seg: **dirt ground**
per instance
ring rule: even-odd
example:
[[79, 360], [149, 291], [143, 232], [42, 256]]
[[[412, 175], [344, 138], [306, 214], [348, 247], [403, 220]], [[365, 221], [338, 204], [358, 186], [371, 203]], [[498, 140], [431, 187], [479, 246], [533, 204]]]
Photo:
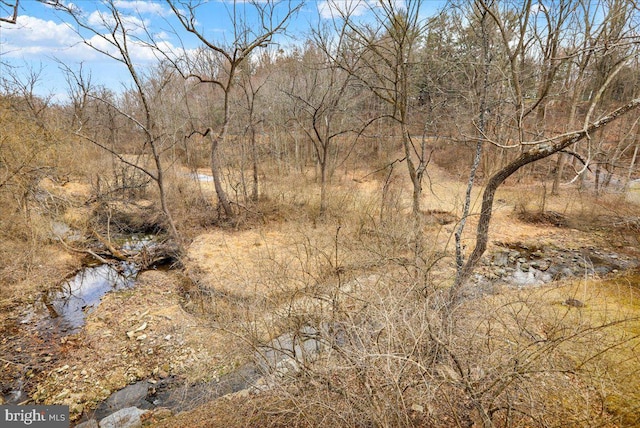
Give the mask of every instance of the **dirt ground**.
[[[62, 337], [46, 337], [32, 324], [20, 324], [22, 310], [44, 286], [5, 285], [2, 294], [2, 384], [7, 384], [24, 375], [31, 400], [38, 403], [70, 405], [73, 418], [78, 418], [83, 411], [88, 412], [113, 392], [140, 379], [160, 380], [169, 376], [178, 376], [188, 382], [208, 380], [228, 372], [243, 361], [244, 341], [223, 328], [229, 321], [215, 318], [235, 312], [201, 305], [222, 300], [237, 301], [242, 311], [279, 307], [282, 298], [323, 278], [323, 268], [332, 266], [332, 252], [342, 232], [346, 236], [358, 227], [330, 221], [324, 223], [280, 221], [245, 230], [206, 230], [195, 237], [189, 245], [184, 264], [188, 279], [178, 272], [148, 271], [141, 274], [135, 288], [107, 294], [98, 307], [88, 314], [85, 327], [79, 333]], [[489, 253], [500, 243], [532, 243], [567, 248], [595, 247], [615, 250], [635, 257], [639, 255], [639, 235], [613, 226], [616, 220], [632, 216], [636, 207], [621, 204], [619, 194], [599, 198], [568, 190], [560, 196], [541, 196], [539, 186], [532, 184], [505, 188], [498, 192], [496, 208], [491, 227]], [[460, 209], [463, 184], [441, 171], [431, 176], [433, 183], [425, 193], [424, 206], [431, 213], [448, 213], [454, 217]], [[165, 420], [161, 426], [211, 426], [215, 414], [233, 409], [233, 403], [246, 401], [246, 396], [233, 396], [205, 406], [194, 412]], [[79, 265], [79, 256], [52, 245], [41, 267], [44, 279], [49, 280]], [[359, 196], [362, 200], [372, 199], [382, 184], [374, 180], [356, 181], [347, 177], [334, 187], [338, 194]], [[435, 237], [434, 246], [445, 253], [453, 250], [451, 237], [457, 222], [426, 223], [427, 236]], [[561, 214], [568, 222], [564, 228], [547, 223], [528, 222], [526, 214], [538, 211], [543, 199], [545, 209]], [[361, 263], [359, 249], [346, 244], [339, 264]], [[467, 224], [466, 241], [471, 246], [475, 216]], [[439, 277], [444, 281], [451, 277], [451, 271], [444, 268]], [[217, 298], [196, 300], [203, 293], [216, 293]], [[480, 204], [478, 191], [473, 193], [474, 209]], [[404, 194], [400, 210], [406, 210], [409, 205]], [[405, 184], [401, 174], [397, 179], [398, 188]], [[560, 301], [563, 293], [549, 297]]]

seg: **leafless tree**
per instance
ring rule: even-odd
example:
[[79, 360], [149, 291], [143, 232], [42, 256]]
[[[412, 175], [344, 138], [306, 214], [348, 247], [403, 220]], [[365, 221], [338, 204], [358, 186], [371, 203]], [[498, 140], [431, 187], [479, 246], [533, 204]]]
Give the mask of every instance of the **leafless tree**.
[[[320, 169], [320, 187], [321, 185], [319, 216], [324, 216], [327, 208], [327, 190], [333, 153], [338, 150], [336, 141], [353, 131], [354, 139], [357, 134], [355, 121], [347, 112], [353, 110], [349, 107], [353, 102], [355, 94], [350, 86], [354, 80], [352, 76], [330, 63], [318, 46], [312, 42], [308, 42], [304, 51], [298, 69], [298, 73], [292, 77], [290, 85], [284, 90], [292, 101], [292, 115], [302, 131], [313, 144], [318, 165]], [[327, 40], [320, 39], [321, 44]]]
[[[186, 78], [192, 78], [203, 84], [212, 85], [223, 92], [223, 117], [217, 131], [211, 124], [204, 130], [193, 130], [210, 139], [210, 164], [216, 192], [219, 202], [227, 217], [233, 218], [235, 215], [222, 184], [222, 174], [219, 156], [219, 146], [224, 143], [227, 136], [231, 119], [230, 103], [240, 66], [247, 60], [252, 52], [271, 43], [275, 36], [285, 31], [288, 21], [302, 7], [302, 3], [251, 0], [240, 5], [234, 0], [230, 6], [229, 17], [233, 26], [232, 40], [228, 43], [219, 42], [206, 35], [202, 24], [205, 20], [204, 15], [198, 15], [203, 2], [189, 1], [167, 0], [169, 5], [185, 30], [197, 37], [203, 46], [197, 58], [185, 57], [182, 61], [174, 60], [175, 67]], [[247, 21], [247, 15], [243, 14], [242, 9], [250, 7], [257, 16], [254, 22]], [[203, 63], [204, 58], [210, 59]], [[285, 11], [280, 14], [281, 8]]]
[[421, 36], [424, 24], [420, 18], [422, 0], [410, 0], [402, 3], [391, 1], [381, 1], [357, 5], [369, 7], [374, 17], [374, 24], [358, 22], [352, 3], [328, 1], [336, 14], [334, 18], [337, 33], [344, 33], [350, 40], [340, 49], [332, 52], [334, 61], [378, 97], [386, 103], [389, 109], [388, 115], [399, 127], [408, 172], [413, 186], [412, 209], [415, 216], [419, 217], [422, 192], [422, 183], [428, 160], [425, 139], [417, 143], [411, 133], [411, 113], [412, 78], [415, 62], [414, 56], [418, 41]]
[[[521, 168], [560, 152], [580, 142], [586, 141], [587, 150], [594, 132], [602, 130], [609, 124], [640, 106], [640, 99], [633, 94], [628, 98], [617, 103], [618, 107], [603, 104], [603, 95], [608, 89], [627, 58], [622, 59], [601, 78], [592, 82], [592, 95], [583, 109], [582, 125], [568, 132], [556, 132], [546, 131], [541, 135], [539, 131], [541, 109], [545, 109], [554, 88], [558, 82], [561, 67], [577, 55], [582, 54], [581, 50], [567, 52], [553, 47], [556, 39], [564, 40], [566, 31], [576, 30], [569, 20], [575, 23], [581, 21], [583, 15], [578, 14], [580, 2], [575, 4], [562, 2], [558, 5], [566, 16], [564, 20], [550, 21], [551, 12], [545, 15], [545, 24], [542, 30], [537, 27], [539, 12], [533, 8], [531, 2], [519, 4], [497, 4], [480, 1], [479, 6], [487, 13], [498, 28], [501, 38], [501, 49], [506, 53], [507, 63], [506, 81], [513, 97], [510, 123], [515, 132], [492, 136], [484, 134], [482, 138], [495, 145], [519, 151], [519, 155], [490, 176], [484, 190], [474, 249], [459, 272], [451, 292], [454, 302], [459, 296], [460, 290], [486, 250], [494, 197], [497, 189], [504, 181]], [[622, 43], [626, 45], [637, 38], [637, 32], [628, 31], [624, 41], [605, 37], [595, 46], [590, 47], [594, 55], [607, 55], [610, 43]], [[527, 67], [528, 58], [538, 55], [540, 47], [547, 47], [548, 51], [539, 63], [538, 73]], [[626, 14], [623, 27], [635, 24], [631, 14]], [[546, 37], [549, 42], [539, 42]], [[621, 15], [617, 13], [613, 15], [618, 19]]]
[[[268, 71], [260, 70], [262, 75], [258, 76], [253, 65], [246, 61], [240, 75], [239, 85], [244, 95], [242, 104], [246, 115], [246, 124], [243, 134], [248, 137], [251, 162], [251, 168], [252, 182], [250, 201], [257, 202], [259, 198], [259, 184], [258, 153], [257, 134], [263, 120], [259, 111], [259, 94], [262, 89], [270, 77]], [[245, 199], [247, 196], [247, 187], [245, 177], [245, 173], [246, 147], [243, 139], [242, 148], [241, 177]]]
[[[87, 21], [85, 16], [77, 6], [56, 3], [55, 8], [71, 17], [79, 28], [87, 31], [106, 43], [106, 48], [92, 43], [90, 38], [83, 38], [86, 45], [109, 58], [120, 63], [125, 66], [133, 82], [133, 88], [129, 94], [135, 98], [134, 102], [139, 107], [139, 111], [128, 111], [116, 105], [111, 101], [91, 91], [88, 87], [82, 88], [83, 93], [82, 97], [89, 97], [106, 104], [113, 109], [135, 129], [140, 132], [142, 137], [141, 146], [149, 150], [152, 158], [153, 167], [149, 168], [141, 163], [133, 162], [105, 143], [100, 136], [93, 137], [84, 133], [82, 127], [76, 131], [79, 136], [109, 152], [125, 164], [139, 170], [155, 182], [158, 189], [161, 209], [168, 224], [171, 235], [179, 246], [183, 244], [169, 207], [166, 194], [165, 167], [162, 160], [162, 156], [167, 144], [175, 143], [159, 128], [151, 100], [154, 94], [150, 93], [143, 76], [132, 56], [132, 49], [136, 42], [135, 37], [131, 35], [130, 26], [132, 25], [118, 9], [115, 1], [109, 0], [104, 3], [107, 12], [100, 14], [101, 21], [100, 26], [93, 25]], [[81, 85], [85, 80], [76, 77], [76, 82]]]

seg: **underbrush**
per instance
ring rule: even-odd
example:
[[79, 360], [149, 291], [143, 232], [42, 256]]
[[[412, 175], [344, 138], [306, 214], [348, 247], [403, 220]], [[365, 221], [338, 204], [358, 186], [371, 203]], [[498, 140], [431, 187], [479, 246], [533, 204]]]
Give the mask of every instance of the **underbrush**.
[[[178, 426], [188, 420], [191, 426], [420, 426], [499, 426], [637, 426], [638, 402], [636, 372], [640, 367], [637, 350], [640, 345], [640, 313], [637, 277], [627, 274], [604, 280], [594, 279], [524, 288], [493, 288], [491, 294], [475, 293], [456, 307], [449, 306], [446, 291], [453, 278], [449, 268], [450, 213], [433, 210], [428, 216], [446, 215], [446, 221], [424, 221], [424, 241], [417, 258], [414, 223], [406, 211], [406, 199], [398, 188], [387, 194], [383, 210], [380, 199], [354, 190], [358, 183], [341, 183], [333, 189], [328, 215], [322, 220], [304, 206], [314, 206], [313, 183], [296, 189], [272, 188], [264, 200], [285, 208], [279, 220], [252, 230], [229, 232], [214, 246], [193, 248], [196, 253], [211, 248], [222, 248], [194, 264], [219, 268], [194, 273], [200, 295], [200, 316], [244, 342], [242, 361], [258, 365], [266, 376], [254, 387], [203, 406], [194, 412], [165, 421], [161, 426]], [[567, 205], [567, 201], [549, 200], [549, 209], [562, 209], [562, 221], [576, 221], [587, 199]], [[518, 207], [512, 188], [505, 189], [499, 197]], [[513, 216], [505, 217], [513, 229], [522, 226]], [[573, 299], [585, 305], [566, 304]]]
[[[446, 312], [437, 293], [426, 298], [417, 293], [415, 285], [397, 270], [343, 283], [339, 281], [322, 293], [298, 294], [308, 302], [271, 320], [283, 331], [299, 332], [299, 349], [287, 352], [285, 363], [273, 364], [261, 387], [244, 394], [231, 396], [210, 404], [188, 416], [190, 421], [202, 420], [208, 416], [229, 426], [387, 426], [495, 426], [500, 427], [531, 426], [634, 426], [638, 425], [638, 378], [634, 375], [640, 367], [637, 350], [640, 345], [640, 293], [635, 276], [621, 276], [605, 281], [575, 282], [529, 289], [503, 289], [499, 293], [466, 302], [451, 313]], [[578, 308], [562, 303], [570, 297], [582, 298], [586, 306]], [[310, 339], [319, 344], [319, 353], [309, 352], [304, 344]], [[266, 352], [257, 344], [265, 342], [255, 338], [253, 352]], [[221, 415], [216, 409], [234, 408], [233, 413]], [[216, 422], [196, 422], [194, 426], [216, 426]], [[171, 422], [179, 426], [179, 418]]]

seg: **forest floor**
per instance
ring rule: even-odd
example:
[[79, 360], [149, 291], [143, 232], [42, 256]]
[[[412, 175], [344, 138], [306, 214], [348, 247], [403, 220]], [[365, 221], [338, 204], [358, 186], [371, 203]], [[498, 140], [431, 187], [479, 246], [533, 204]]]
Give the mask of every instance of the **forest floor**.
[[[376, 253], [355, 238], [367, 230], [382, 183], [376, 180], [353, 180], [363, 174], [354, 173], [340, 178], [332, 186], [333, 209], [325, 221], [314, 221], [301, 206], [317, 198], [308, 194], [292, 195], [293, 190], [270, 191], [274, 205], [279, 198], [297, 210], [275, 209], [263, 223], [234, 229], [203, 228], [190, 239], [182, 271], [149, 270], [139, 275], [135, 287], [106, 294], [99, 305], [87, 315], [85, 327], [73, 335], [50, 334], [25, 318], [29, 305], [48, 284], [54, 284], [80, 266], [80, 256], [52, 243], [34, 264], [34, 273], [22, 282], [3, 286], [1, 297], [2, 353], [0, 378], [5, 399], [19, 381], [30, 402], [70, 405], [73, 418], [88, 414], [115, 391], [143, 379], [154, 383], [173, 378], [187, 386], [220, 378], [245, 364], [255, 353], [255, 341], [265, 342], [287, 330], [277, 317], [297, 304], [311, 306], [315, 304], [306, 292], [311, 285], [334, 281], [337, 266], [344, 278], [359, 278], [384, 271], [372, 255]], [[624, 270], [640, 258], [640, 226], [636, 206], [625, 203], [620, 195], [603, 195], [597, 198], [590, 192], [564, 188], [560, 196], [549, 196], [534, 184], [512, 184], [499, 191], [490, 231], [490, 243], [483, 265], [479, 267], [480, 283], [495, 283], [490, 292], [473, 297], [485, 308], [500, 307], [508, 300], [534, 296], [547, 308], [562, 308], [570, 298], [580, 301], [582, 317], [599, 317], [610, 312], [637, 319], [621, 333], [633, 335], [635, 347], [640, 326], [640, 276], [636, 270]], [[576, 253], [607, 254], [610, 262], [625, 260], [601, 275], [553, 280], [530, 287], [514, 286], [507, 279], [496, 282], [496, 266], [490, 263], [495, 254], [514, 248], [567, 250]], [[443, 257], [434, 264], [429, 279], [446, 287], [453, 277], [452, 238], [465, 184], [443, 172], [435, 169], [424, 195], [425, 219], [424, 231], [430, 251]], [[206, 395], [185, 404], [185, 412], [175, 415], [159, 412], [146, 416], [147, 423], [167, 427], [234, 426], [254, 423], [253, 412], [261, 398], [238, 392], [220, 400], [208, 401]], [[625, 363], [618, 370], [619, 391], [608, 396], [624, 396], [606, 409], [612, 414], [629, 412], [629, 406], [639, 406], [640, 377], [626, 375], [640, 371], [640, 357], [636, 347], [623, 350]], [[394, 208], [400, 218], [408, 211], [407, 192], [397, 192]], [[407, 257], [403, 250], [388, 244], [386, 256]], [[471, 216], [464, 241], [471, 245], [475, 224]], [[473, 192], [474, 208], [478, 208], [478, 192]], [[407, 183], [398, 175], [396, 189]]]

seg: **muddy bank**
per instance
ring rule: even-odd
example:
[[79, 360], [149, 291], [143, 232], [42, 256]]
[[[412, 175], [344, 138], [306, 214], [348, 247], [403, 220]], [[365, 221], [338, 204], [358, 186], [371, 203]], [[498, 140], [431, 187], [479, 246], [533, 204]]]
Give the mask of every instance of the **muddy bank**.
[[[18, 326], [14, 332], [21, 335], [12, 350], [14, 355], [29, 353], [24, 357], [27, 364], [20, 366], [16, 378], [4, 384], [10, 387], [3, 393], [8, 394], [19, 388], [25, 392], [18, 400], [47, 404], [65, 404], [70, 406], [72, 414], [76, 417], [108, 398], [113, 392], [143, 379], [153, 379], [157, 381], [174, 376], [193, 382], [207, 376], [214, 377], [221, 371], [228, 370], [222, 365], [218, 356], [220, 348], [230, 341], [204, 324], [183, 309], [180, 277], [171, 272], [145, 271], [138, 276], [136, 287], [108, 293], [94, 310], [87, 314], [85, 327], [79, 332], [60, 338], [42, 337], [34, 324]], [[21, 386], [17, 379], [25, 379]]]

